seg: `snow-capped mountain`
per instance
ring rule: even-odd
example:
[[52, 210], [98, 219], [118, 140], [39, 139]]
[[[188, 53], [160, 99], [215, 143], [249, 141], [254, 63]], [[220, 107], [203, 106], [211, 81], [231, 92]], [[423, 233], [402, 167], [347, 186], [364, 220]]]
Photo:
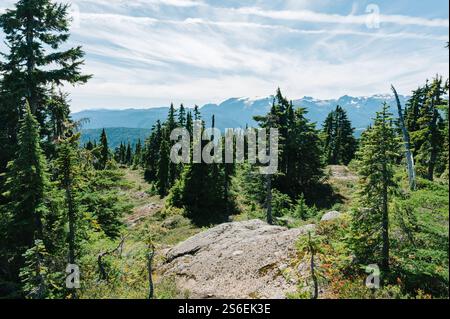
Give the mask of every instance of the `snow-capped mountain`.
[[[346, 95], [337, 99], [323, 100], [316, 99], [312, 97], [305, 97], [293, 101], [294, 107], [302, 107], [308, 110], [307, 117], [314, 122], [320, 127], [329, 112], [339, 105], [346, 110], [351, 121], [356, 130], [357, 134], [369, 125], [376, 113], [385, 101], [394, 108], [396, 106], [394, 97], [390, 95], [376, 95], [368, 97], [354, 97]], [[252, 118], [257, 115], [264, 115], [269, 111], [273, 101], [273, 96], [257, 98], [231, 98], [219, 104], [206, 104], [201, 109], [201, 114], [207, 125], [209, 125], [212, 115], [215, 115], [216, 125], [219, 129], [232, 128], [244, 128], [246, 125], [253, 126], [257, 125]], [[137, 128], [149, 128], [158, 120], [164, 120], [167, 116], [168, 107], [158, 107], [160, 108], [113, 110], [88, 110], [73, 114], [73, 119], [89, 118], [89, 122], [85, 124], [84, 129], [90, 129], [118, 127]], [[404, 106], [408, 97], [400, 96], [400, 100]]]

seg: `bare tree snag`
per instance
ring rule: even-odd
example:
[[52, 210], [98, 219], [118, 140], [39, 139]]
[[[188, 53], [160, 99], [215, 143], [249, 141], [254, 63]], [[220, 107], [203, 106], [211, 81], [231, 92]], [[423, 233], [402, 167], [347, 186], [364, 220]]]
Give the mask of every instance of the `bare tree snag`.
[[409, 181], [409, 185], [411, 190], [416, 190], [416, 177], [414, 165], [414, 161], [411, 149], [410, 137], [405, 125], [405, 123], [402, 108], [399, 98], [398, 94], [393, 84], [391, 87], [396, 99], [397, 107], [398, 108], [399, 122], [403, 134], [403, 138], [405, 146], [405, 153], [407, 165]]
[[122, 236], [120, 241], [117, 247], [109, 251], [102, 252], [98, 255], [97, 260], [100, 276], [100, 280], [104, 280], [108, 281], [108, 275], [105, 268], [103, 261], [103, 257], [113, 254], [117, 252], [119, 253], [119, 257], [122, 255], [123, 247], [126, 237]]
[[272, 206], [272, 185], [271, 187], [272, 176], [269, 174], [267, 174], [266, 177], [267, 191], [266, 200], [267, 218], [267, 222], [269, 225], [273, 225]]
[[148, 299], [153, 299], [154, 297], [154, 287], [152, 275], [152, 264], [155, 253], [155, 248], [153, 244], [150, 244], [149, 247], [149, 251], [147, 257], [148, 278], [149, 282], [149, 294]]

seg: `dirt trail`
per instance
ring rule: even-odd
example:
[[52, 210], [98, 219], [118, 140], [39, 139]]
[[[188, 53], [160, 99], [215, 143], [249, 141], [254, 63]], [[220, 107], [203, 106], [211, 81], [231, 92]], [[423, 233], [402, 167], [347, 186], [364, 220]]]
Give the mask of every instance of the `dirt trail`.
[[158, 212], [163, 208], [163, 201], [157, 196], [152, 196], [146, 192], [150, 189], [150, 185], [143, 178], [143, 173], [139, 170], [135, 170], [125, 169], [124, 172], [124, 177], [128, 182], [132, 183], [133, 187], [128, 191], [129, 198], [130, 198], [134, 207], [133, 209], [133, 213], [127, 216], [125, 222], [129, 227], [134, 227], [141, 221], [146, 218], [153, 215]]

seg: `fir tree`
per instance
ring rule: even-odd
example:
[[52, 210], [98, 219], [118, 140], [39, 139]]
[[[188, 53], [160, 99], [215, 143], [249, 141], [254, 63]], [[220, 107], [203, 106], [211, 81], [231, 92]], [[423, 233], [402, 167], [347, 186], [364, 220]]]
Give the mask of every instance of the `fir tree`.
[[101, 142], [100, 149], [100, 154], [99, 165], [100, 169], [105, 169], [109, 159], [109, 150], [107, 137], [105, 129], [103, 129], [100, 138], [100, 144]]
[[158, 169], [157, 174], [158, 179], [157, 184], [159, 194], [162, 198], [167, 194], [169, 187], [169, 170], [170, 152], [168, 143], [165, 139], [161, 143], [159, 151]]
[[91, 141], [90, 139], [86, 144], [85, 147], [86, 150], [92, 151], [94, 149], [94, 145]]
[[134, 168], [136, 168], [140, 166], [142, 161], [142, 144], [140, 139], [138, 139], [138, 141], [135, 147], [135, 149], [133, 159], [133, 164]]
[[9, 211], [11, 215], [7, 235], [10, 247], [14, 253], [13, 268], [13, 272], [18, 270], [23, 264], [22, 254], [34, 244], [35, 240], [43, 239], [43, 228], [42, 213], [44, 209], [44, 203], [45, 191], [48, 186], [48, 179], [46, 171], [46, 161], [40, 145], [39, 125], [32, 113], [28, 103], [23, 118], [19, 124], [20, 128], [18, 136], [18, 148], [15, 155], [15, 159], [8, 166], [6, 186]]
[[317, 196], [315, 187], [323, 174], [321, 156], [320, 141], [319, 136], [314, 124], [310, 123], [305, 116], [306, 110], [302, 108], [298, 108], [294, 110], [293, 105], [285, 98], [281, 95], [281, 91], [277, 90], [277, 99], [274, 99], [270, 112], [265, 116], [258, 116], [254, 118], [259, 123], [261, 127], [267, 129], [274, 128], [278, 129], [280, 134], [279, 141], [279, 170], [278, 174], [272, 177], [271, 185], [282, 193], [287, 194], [294, 200], [302, 192], [310, 201]]
[[191, 137], [193, 133], [193, 119], [191, 111], [188, 111], [186, 121], [186, 130], [190, 133]]
[[201, 120], [201, 115], [199, 109], [200, 108], [196, 105], [195, 104], [194, 111], [194, 121], [198, 121]]
[[169, 109], [169, 112], [167, 120], [165, 124], [166, 126], [167, 132], [166, 130], [167, 138], [170, 138], [170, 135], [171, 133], [178, 125], [176, 118], [176, 111], [174, 107], [173, 103], [172, 103]]
[[394, 180], [394, 167], [398, 154], [400, 142], [396, 135], [388, 105], [385, 103], [381, 111], [377, 113], [373, 127], [366, 131], [362, 136], [361, 147], [357, 154], [360, 180], [359, 189], [359, 208], [355, 210], [352, 220], [353, 242], [353, 247], [357, 256], [361, 262], [378, 262], [384, 271], [389, 271], [390, 242], [389, 237], [389, 214], [388, 210], [390, 195], [397, 187]]
[[143, 156], [144, 165], [145, 169], [144, 175], [145, 179], [149, 182], [157, 182], [158, 178], [157, 176], [158, 170], [158, 164], [160, 155], [159, 151], [161, 146], [162, 138], [163, 140], [162, 131], [162, 126], [160, 121], [158, 120], [152, 129], [152, 132], [146, 143], [145, 150]]
[[328, 115], [325, 121], [322, 133], [322, 138], [324, 146], [324, 152], [326, 163], [332, 165], [339, 165], [337, 164], [347, 165], [353, 159], [356, 149], [356, 140], [353, 135], [355, 130], [351, 126], [351, 124], [347, 117], [346, 111], [339, 106], [337, 106], [335, 110]]
[[0, 16], [0, 26], [3, 30], [9, 52], [3, 55], [5, 60], [0, 63], [1, 80], [0, 115], [0, 122], [2, 126], [0, 141], [8, 146], [2, 154], [0, 166], [0, 173], [4, 171], [5, 166], [14, 154], [18, 130], [17, 123], [23, 109], [25, 98], [29, 101], [31, 111], [41, 125], [41, 137], [48, 136], [46, 121], [52, 118], [52, 111], [48, 108], [49, 92], [49, 85], [60, 86], [65, 82], [75, 85], [85, 83], [90, 77], [81, 73], [80, 68], [83, 63], [84, 53], [80, 47], [71, 48], [60, 50], [69, 38], [69, 18], [68, 13], [69, 5], [63, 4], [56, 4], [49, 0], [20, 0], [15, 4], [15, 8], [8, 10]]
[[413, 151], [413, 155], [416, 160], [417, 174], [432, 181], [436, 173], [441, 174], [445, 169], [443, 165], [440, 165], [439, 160], [443, 152], [442, 146], [445, 140], [444, 135], [445, 125], [439, 110], [441, 106], [447, 103], [445, 99], [446, 90], [446, 84], [444, 84], [441, 77], [436, 77], [431, 83], [427, 81], [424, 87], [420, 87], [418, 90], [414, 91], [412, 97], [407, 105], [405, 112], [406, 124], [408, 130], [410, 134]]
[[76, 236], [78, 216], [78, 205], [76, 200], [78, 172], [79, 168], [78, 157], [77, 152], [79, 135], [75, 135], [61, 142], [58, 148], [58, 157], [57, 162], [59, 182], [61, 188], [65, 194], [65, 211], [67, 212], [68, 228], [69, 228], [67, 240], [68, 244], [68, 260], [69, 264], [76, 264], [77, 249], [76, 244]]
[[48, 258], [48, 254], [42, 241], [43, 240], [36, 240], [34, 245], [26, 251], [23, 255], [25, 262], [25, 266], [21, 269], [20, 274], [21, 281], [23, 285], [23, 291], [27, 299], [43, 299], [47, 296], [49, 283], [47, 282], [48, 268], [45, 264], [46, 259]]
[[132, 158], [133, 158], [132, 154], [132, 150], [130, 142], [129, 141], [126, 149], [125, 164], [130, 165], [132, 164]]
[[183, 104], [181, 104], [178, 113], [178, 125], [181, 127], [185, 127], [186, 125], [186, 110]]

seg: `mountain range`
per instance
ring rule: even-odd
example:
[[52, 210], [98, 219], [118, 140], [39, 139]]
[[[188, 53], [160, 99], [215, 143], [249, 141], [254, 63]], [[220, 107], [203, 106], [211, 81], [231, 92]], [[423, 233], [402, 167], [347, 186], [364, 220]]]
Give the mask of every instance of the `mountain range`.
[[[118, 110], [96, 109], [81, 111], [72, 115], [74, 120], [88, 119], [83, 126], [82, 134], [84, 134], [82, 142], [88, 139], [95, 139], [101, 128], [108, 128], [115, 135], [114, 139], [120, 139], [134, 143], [138, 137], [143, 137], [157, 120], [166, 120], [168, 112], [168, 107], [158, 107], [154, 108], [130, 109]], [[357, 137], [369, 125], [382, 104], [386, 102], [392, 107], [396, 107], [395, 98], [391, 95], [375, 95], [368, 97], [354, 97], [346, 95], [336, 99], [322, 100], [311, 97], [304, 97], [293, 101], [294, 107], [304, 107], [308, 112], [306, 116], [320, 127], [328, 114], [338, 105], [346, 110], [355, 130]], [[208, 127], [211, 123], [211, 117], [215, 114], [216, 127], [222, 130], [229, 128], [243, 128], [247, 126], [256, 126], [253, 116], [267, 114], [273, 103], [273, 96], [259, 98], [231, 98], [219, 104], [207, 104], [200, 108], [201, 114]], [[404, 106], [409, 97], [400, 96], [400, 100]], [[391, 110], [396, 115], [396, 108]]]

